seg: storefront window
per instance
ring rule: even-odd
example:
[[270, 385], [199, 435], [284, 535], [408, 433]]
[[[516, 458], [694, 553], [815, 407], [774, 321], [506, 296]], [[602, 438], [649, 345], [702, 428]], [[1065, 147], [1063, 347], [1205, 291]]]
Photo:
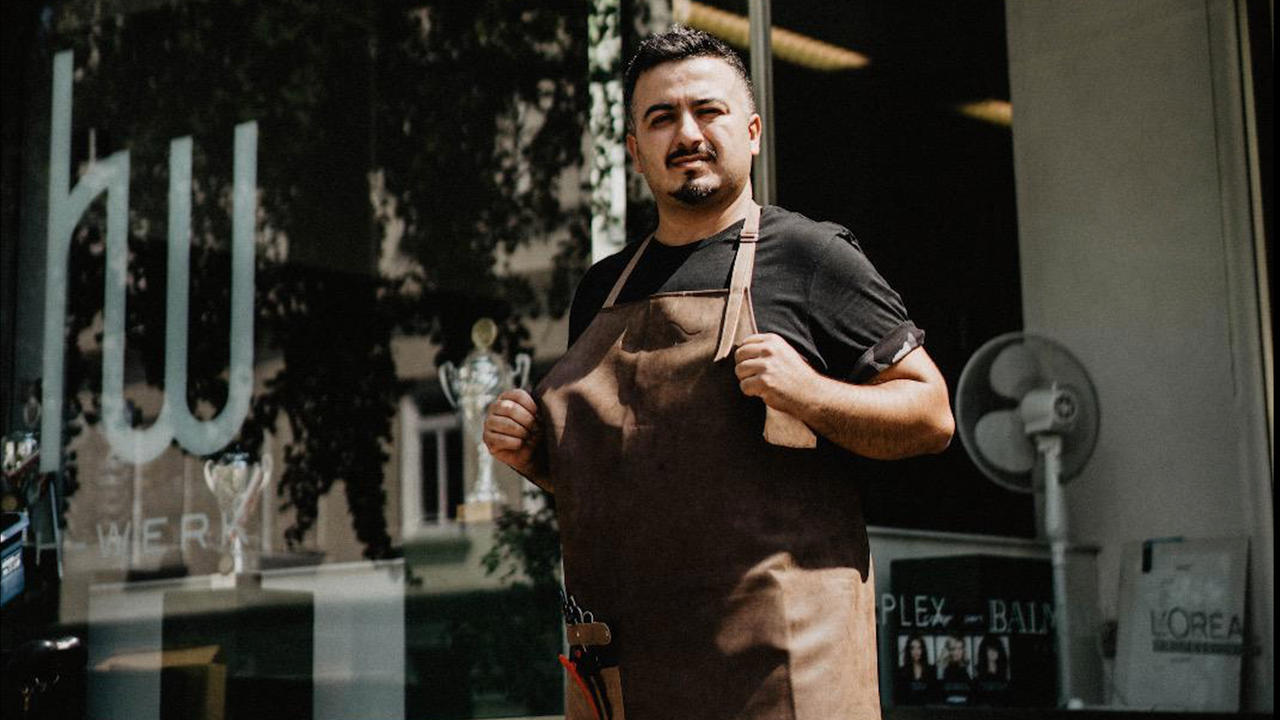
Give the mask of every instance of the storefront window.
[[[6, 103], [23, 108], [5, 115], [5, 238], [17, 269], [6, 283], [6, 429], [38, 437], [41, 455], [20, 476], [6, 477], [5, 510], [26, 510], [31, 521], [25, 588], [5, 609], [5, 648], [51, 633], [75, 634], [87, 648], [87, 679], [57, 692], [92, 718], [254, 716], [269, 705], [278, 718], [523, 717], [561, 713], [560, 629], [553, 542], [535, 558], [521, 545], [532, 532], [498, 532], [514, 521], [549, 529], [551, 506], [503, 467], [494, 468], [493, 503], [477, 512], [468, 479], [484, 461], [439, 381], [438, 365], [466, 359], [477, 319], [493, 320], [492, 350], [509, 361], [524, 352], [541, 368], [564, 349], [563, 310], [586, 259], [584, 195], [580, 192], [585, 106], [585, 6], [529, 3], [67, 3], [6, 10]], [[8, 88], [10, 58], [20, 65], [23, 83]]]
[[[480, 367], [510, 385], [535, 383], [564, 352], [570, 298], [590, 259], [593, 144], [587, 122], [593, 87], [611, 79], [588, 71], [588, 3], [423, 1], [72, 0], [3, 4], [3, 251], [0, 258], [0, 408], [5, 445], [3, 650], [7, 659], [30, 639], [74, 637], [85, 655], [41, 703], [50, 716], [95, 718], [296, 718], [547, 718], [562, 715], [560, 547], [553, 499], [487, 456], [476, 441], [460, 369]], [[904, 301], [953, 391], [967, 360], [988, 338], [1023, 327], [1005, 3], [774, 3], [772, 118], [778, 205], [845, 226]], [[849, 459], [875, 541], [902, 536], [875, 549], [882, 585], [895, 561], [971, 547], [1027, 559], [1039, 553], [1033, 495], [1011, 493], [985, 479], [956, 440], [945, 453], [891, 464]], [[1034, 658], [1032, 705], [1051, 705], [1049, 600], [1028, 606], [1039, 620], [956, 638], [937, 630], [889, 633], [890, 622], [922, 624], [920, 599], [955, 590], [920, 590], [946, 575], [928, 562], [896, 571], [911, 593], [879, 591], [881, 697], [887, 705], [938, 700], [913, 663], [944, 679], [944, 659], [1003, 675]], [[631, 57], [640, 36], [673, 20], [710, 31], [747, 53], [747, 0], [619, 1], [622, 58]], [[628, 169], [625, 233], [632, 243], [652, 231], [657, 213], [642, 179]], [[1015, 563], [1001, 565], [1018, 587], [1048, 598], [1049, 581]], [[990, 560], [974, 559], [958, 577], [982, 578]]]
[[[23, 80], [4, 91], [21, 111], [5, 114], [5, 238], [15, 238], [5, 308], [7, 429], [40, 440], [38, 466], [7, 484], [6, 502], [31, 517], [27, 588], [7, 613], [5, 647], [59, 630], [83, 638], [88, 655], [84, 688], [63, 690], [90, 717], [200, 717], [197, 705], [242, 718], [273, 699], [283, 717], [518, 717], [561, 712], [556, 537], [551, 500], [499, 465], [481, 495], [475, 480], [489, 472], [439, 367], [466, 362], [478, 319], [493, 320], [493, 350], [509, 362], [527, 353], [536, 379], [564, 349], [564, 311], [588, 258], [586, 6], [527, 3], [149, 3], [69, 3], [14, 10], [7, 51]], [[966, 118], [955, 105], [870, 107], [915, 81], [877, 69], [814, 69], [784, 50], [775, 68], [779, 202], [793, 209], [854, 227], [871, 256], [926, 316], [939, 306], [929, 270], [951, 261], [912, 262], [923, 232], [971, 203], [945, 190], [976, 158], [995, 188], [974, 188], [990, 208], [981, 243], [933, 243], [939, 248], [981, 247], [1000, 260], [984, 288], [1016, 288], [1007, 128]], [[1030, 509], [1004, 514], [956, 447], [948, 457], [894, 471], [919, 489], [880, 503], [869, 490], [869, 518], [885, 525], [1029, 534]], [[1017, 320], [1017, 297], [1001, 295], [923, 319], [943, 367], [955, 376], [970, 345]], [[890, 17], [854, 8], [837, 23], [815, 23], [815, 10], [779, 8], [773, 20], [804, 40], [891, 56]], [[664, 20], [666, 4], [624, 3], [623, 41], [629, 54], [644, 24]], [[961, 158], [908, 150], [965, 132], [986, 149]], [[627, 232], [647, 234], [654, 212], [635, 176]], [[896, 197], [928, 168], [940, 170], [916, 206], [876, 201]], [[746, 21], [745, 2], [672, 5], [675, 20], [712, 8]], [[972, 494], [950, 514], [928, 509], [931, 487]], [[979, 93], [1003, 99], [1003, 68], [996, 62]], [[994, 15], [980, 45], [984, 53], [1003, 47]], [[914, 118], [914, 124], [878, 123], [891, 115]]]

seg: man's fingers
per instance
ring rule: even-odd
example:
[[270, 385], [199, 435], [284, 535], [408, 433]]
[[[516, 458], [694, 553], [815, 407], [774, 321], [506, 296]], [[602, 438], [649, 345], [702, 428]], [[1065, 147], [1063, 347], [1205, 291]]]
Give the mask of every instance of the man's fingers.
[[759, 357], [767, 357], [773, 353], [772, 346], [775, 340], [781, 341], [781, 337], [771, 333], [758, 333], [746, 337], [735, 352], [735, 362], [740, 363], [747, 360]]
[[771, 407], [787, 411], [787, 406], [795, 404], [811, 385], [810, 381], [816, 374], [802, 356], [781, 336], [771, 333], [759, 333], [747, 337], [735, 353], [735, 374], [739, 382], [740, 390], [744, 395], [759, 398]]
[[761, 373], [766, 369], [764, 363], [753, 358], [739, 361], [735, 366], [735, 373], [740, 381]]
[[741, 365], [739, 365], [736, 372], [742, 392], [749, 395], [758, 395], [771, 385], [762, 369], [749, 366], [745, 368]]
[[499, 417], [508, 418], [524, 427], [533, 428], [536, 424], [536, 406], [531, 410], [514, 398], [499, 397], [490, 407], [489, 418], [495, 418]]
[[538, 443], [539, 424], [537, 418], [537, 403], [526, 390], [514, 389], [502, 393], [490, 406], [483, 425], [482, 440], [493, 456], [527, 477], [531, 477], [529, 464], [534, 448]]
[[533, 426], [524, 424], [508, 416], [496, 415], [489, 415], [484, 424], [485, 431], [500, 435], [523, 439], [531, 435]]
[[499, 433], [486, 429], [483, 433], [483, 439], [486, 445], [492, 453], [508, 452], [512, 452], [520, 450], [524, 443], [523, 439], [513, 436]]
[[511, 389], [500, 394], [496, 402], [508, 401], [522, 408], [532, 415], [536, 415], [538, 410], [536, 401], [533, 398], [526, 390], [520, 389]]

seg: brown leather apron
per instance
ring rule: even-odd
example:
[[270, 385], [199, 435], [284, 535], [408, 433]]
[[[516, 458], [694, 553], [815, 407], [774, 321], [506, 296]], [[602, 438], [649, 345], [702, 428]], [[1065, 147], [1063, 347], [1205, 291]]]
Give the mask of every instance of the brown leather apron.
[[[812, 450], [781, 446], [764, 440], [765, 405], [740, 393], [730, 350], [756, 330], [749, 294], [760, 209], [753, 205], [741, 234], [730, 289], [656, 294], [642, 301], [613, 304], [646, 245], [638, 250], [595, 319], [535, 390], [557, 505], [567, 587], [579, 604], [611, 627], [627, 720], [836, 720], [880, 718], [877, 677], [874, 582], [856, 478], [848, 471], [846, 453], [823, 439]], [[569, 702], [566, 720], [586, 720], [579, 703]]]

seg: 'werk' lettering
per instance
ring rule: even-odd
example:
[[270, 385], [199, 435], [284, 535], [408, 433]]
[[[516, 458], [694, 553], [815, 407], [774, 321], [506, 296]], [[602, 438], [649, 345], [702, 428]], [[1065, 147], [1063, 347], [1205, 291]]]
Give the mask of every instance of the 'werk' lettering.
[[[100, 553], [103, 558], [127, 556], [135, 541], [138, 543], [138, 551], [143, 555], [159, 555], [172, 546], [172, 540], [177, 539], [177, 546], [184, 552], [195, 546], [205, 550], [210, 548], [210, 517], [204, 513], [184, 513], [178, 518], [176, 538], [171, 528], [171, 518], [163, 516], [145, 518], [141, 522], [135, 539], [133, 521], [126, 521], [122, 527], [116, 521], [100, 521], [96, 527]], [[216, 542], [226, 545], [233, 526], [226, 514], [221, 514], [221, 540]], [[253, 536], [245, 535], [247, 540], [254, 540]]]

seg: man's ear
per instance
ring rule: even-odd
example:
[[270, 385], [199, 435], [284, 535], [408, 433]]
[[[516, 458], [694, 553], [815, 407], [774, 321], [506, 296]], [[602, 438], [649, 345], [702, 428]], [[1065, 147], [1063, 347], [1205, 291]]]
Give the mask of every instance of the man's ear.
[[748, 130], [751, 154], [754, 156], [759, 154], [761, 147], [762, 129], [762, 119], [758, 113], [753, 113], [748, 121]]
[[625, 139], [628, 152], [632, 159], [634, 171], [640, 174], [644, 174], [644, 170], [638, 150], [638, 142], [633, 133], [627, 133]]

